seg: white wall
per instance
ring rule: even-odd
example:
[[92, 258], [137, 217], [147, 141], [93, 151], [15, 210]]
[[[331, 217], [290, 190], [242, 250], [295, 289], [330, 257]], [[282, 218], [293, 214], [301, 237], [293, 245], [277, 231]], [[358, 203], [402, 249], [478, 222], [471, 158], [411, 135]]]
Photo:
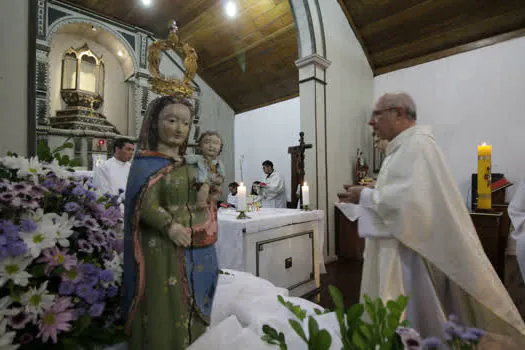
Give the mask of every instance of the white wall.
[[[485, 141], [493, 145], [492, 172], [504, 173], [511, 182], [516, 182], [525, 176], [525, 159], [523, 155], [525, 148], [525, 37], [490, 46], [376, 77], [374, 94], [376, 98], [386, 92], [397, 91], [405, 91], [412, 95], [417, 105], [419, 123], [432, 126], [437, 141], [444, 153], [465, 199], [470, 206], [470, 184], [471, 174], [477, 172], [477, 145]], [[512, 186], [507, 192], [509, 198], [514, 193], [516, 186]]]
[[241, 182], [240, 163], [240, 157], [244, 154], [243, 175], [245, 183], [249, 188], [254, 181], [261, 180], [264, 176], [262, 169], [262, 162], [266, 160], [272, 161], [275, 169], [285, 177], [287, 198], [291, 201], [291, 159], [288, 153], [288, 146], [298, 145], [300, 128], [300, 108], [299, 97], [236, 115], [235, 120], [235, 181]]
[[50, 46], [49, 61], [49, 75], [50, 116], [55, 117], [57, 110], [65, 109], [66, 105], [63, 101], [60, 95], [62, 60], [64, 51], [72, 47], [76, 49], [83, 46], [86, 43], [93, 52], [98, 56], [102, 55], [105, 67], [104, 92], [104, 102], [100, 111], [123, 135], [128, 133], [129, 104], [128, 101], [129, 87], [124, 81], [124, 76], [121, 65], [116, 56], [110, 51], [103, 46], [96, 42], [77, 35], [58, 33], [53, 36]]
[[332, 62], [327, 71], [327, 94], [326, 98], [327, 114], [327, 158], [328, 198], [329, 208], [326, 214], [329, 225], [329, 255], [335, 255], [334, 244], [335, 235], [334, 218], [334, 205], [338, 200], [337, 193], [343, 191], [343, 184], [351, 183], [357, 148], [372, 150], [371, 129], [366, 124], [373, 100], [373, 74], [362, 49], [337, 1], [319, 1], [324, 27], [326, 46], [327, 59]]
[[11, 150], [24, 156], [27, 152], [27, 83], [28, 45], [27, 41], [28, 35], [28, 27], [29, 1], [10, 1], [2, 0], [0, 4], [0, 106], [0, 156]]

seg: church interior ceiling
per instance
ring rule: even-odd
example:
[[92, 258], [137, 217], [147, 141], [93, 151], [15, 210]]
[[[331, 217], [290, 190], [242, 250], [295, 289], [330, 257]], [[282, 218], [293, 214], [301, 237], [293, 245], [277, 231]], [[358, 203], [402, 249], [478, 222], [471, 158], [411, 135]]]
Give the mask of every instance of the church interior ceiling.
[[[238, 113], [297, 96], [299, 91], [297, 69], [294, 62], [298, 58], [297, 35], [291, 8], [288, 0], [238, 0], [238, 13], [233, 19], [225, 15], [224, 0], [151, 0], [151, 6], [145, 7], [140, 0], [67, 0], [67, 2], [122, 22], [140, 27], [159, 37], [166, 37], [171, 19], [176, 19], [181, 39], [196, 47], [199, 57], [199, 75]], [[345, 14], [364, 50], [373, 72], [377, 75], [466, 51], [525, 34], [525, 0], [495, 0], [337, 0]]]

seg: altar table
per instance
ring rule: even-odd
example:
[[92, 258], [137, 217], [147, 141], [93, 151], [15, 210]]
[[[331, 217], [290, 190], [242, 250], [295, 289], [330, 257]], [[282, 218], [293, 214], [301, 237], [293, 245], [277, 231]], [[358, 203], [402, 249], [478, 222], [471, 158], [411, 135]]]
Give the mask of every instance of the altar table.
[[325, 273], [322, 251], [324, 240], [324, 212], [319, 210], [305, 211], [294, 209], [263, 208], [256, 212], [247, 212], [250, 219], [236, 220], [238, 214], [235, 210], [220, 208], [218, 215], [218, 240], [216, 245], [219, 267], [248, 272], [265, 279], [271, 282], [278, 287], [287, 288], [292, 296], [303, 296], [315, 292], [320, 286], [320, 273]]

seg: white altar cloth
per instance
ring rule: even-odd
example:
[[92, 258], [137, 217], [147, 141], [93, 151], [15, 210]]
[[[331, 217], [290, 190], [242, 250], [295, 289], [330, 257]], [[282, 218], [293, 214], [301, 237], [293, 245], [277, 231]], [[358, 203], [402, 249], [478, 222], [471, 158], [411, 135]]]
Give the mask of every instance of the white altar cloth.
[[318, 253], [316, 258], [320, 265], [320, 273], [325, 273], [326, 271], [324, 264], [323, 253], [325, 229], [324, 224], [324, 212], [320, 210], [305, 211], [297, 209], [267, 208], [262, 208], [257, 212], [246, 212], [251, 219], [237, 220], [238, 213], [233, 209], [220, 208], [218, 214], [218, 238], [216, 245], [219, 267], [241, 271], [245, 271], [244, 250], [244, 243], [243, 238], [245, 234], [252, 234], [289, 225], [315, 221], [318, 221]]

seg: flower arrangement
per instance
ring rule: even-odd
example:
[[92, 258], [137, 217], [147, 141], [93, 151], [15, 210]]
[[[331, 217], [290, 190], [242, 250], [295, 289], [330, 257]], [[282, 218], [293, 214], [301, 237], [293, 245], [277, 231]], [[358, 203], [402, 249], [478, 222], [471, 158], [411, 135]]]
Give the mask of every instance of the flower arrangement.
[[[407, 320], [401, 321], [402, 315], [408, 303], [408, 297], [402, 295], [396, 300], [391, 300], [384, 304], [380, 298], [373, 300], [365, 295], [363, 304], [356, 304], [345, 311], [342, 294], [335, 286], [329, 286], [329, 292], [335, 304], [335, 312], [339, 326], [343, 350], [426, 350], [435, 349], [468, 350], [476, 349], [482, 337], [486, 334], [483, 330], [462, 326], [456, 316], [451, 315], [448, 322], [444, 324], [445, 341], [433, 336], [422, 340], [418, 332], [410, 327]], [[278, 301], [296, 317], [288, 320], [292, 328], [306, 344], [309, 350], [329, 350], [332, 344], [332, 337], [326, 329], [319, 329], [316, 319], [298, 306], [286, 301], [279, 295]], [[277, 345], [282, 350], [287, 350], [285, 334], [268, 325], [263, 325], [262, 330], [264, 335], [260, 338], [268, 344]], [[308, 317], [308, 337], [301, 323]], [[315, 309], [315, 315], [332, 312], [331, 311]], [[365, 311], [367, 315], [367, 321], [363, 318]]]
[[42, 349], [47, 348], [68, 349], [89, 348], [123, 342], [123, 327], [118, 321], [120, 313], [120, 289], [122, 278], [122, 237], [123, 223], [119, 197], [100, 193], [93, 187], [88, 179], [75, 179], [74, 174], [61, 166], [65, 161], [55, 159], [49, 163], [39, 162], [37, 157], [28, 159], [14, 155], [0, 158], [0, 348], [5, 349]]

